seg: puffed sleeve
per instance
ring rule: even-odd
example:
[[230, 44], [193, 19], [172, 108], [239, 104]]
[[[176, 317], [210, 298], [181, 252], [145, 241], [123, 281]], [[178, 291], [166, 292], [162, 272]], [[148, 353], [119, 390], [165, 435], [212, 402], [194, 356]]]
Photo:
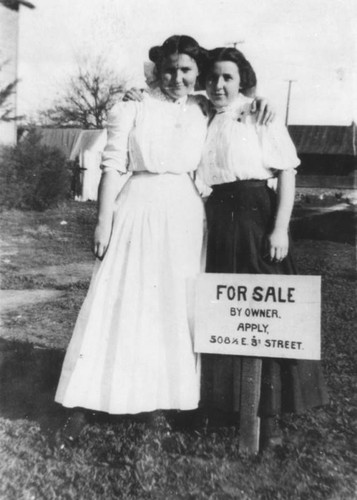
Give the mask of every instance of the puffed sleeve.
[[126, 173], [128, 164], [128, 144], [129, 134], [135, 122], [136, 110], [136, 103], [132, 101], [121, 102], [114, 106], [108, 114], [107, 133], [107, 142], [104, 150], [102, 156], [101, 168], [104, 172], [110, 170], [116, 170], [120, 173]]
[[268, 125], [261, 125], [257, 126], [258, 130], [258, 135], [261, 143], [263, 163], [265, 168], [269, 169], [278, 170], [295, 169], [300, 165], [300, 161], [297, 155], [296, 149], [284, 124], [277, 119]]

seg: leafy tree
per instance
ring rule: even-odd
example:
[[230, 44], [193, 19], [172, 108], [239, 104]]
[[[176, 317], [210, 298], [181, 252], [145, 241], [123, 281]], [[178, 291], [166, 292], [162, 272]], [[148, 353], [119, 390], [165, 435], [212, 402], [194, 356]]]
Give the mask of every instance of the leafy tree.
[[107, 113], [114, 104], [123, 93], [125, 88], [125, 82], [116, 75], [115, 72], [108, 68], [103, 59], [99, 58], [93, 64], [85, 64], [79, 65], [77, 73], [71, 78], [62, 96], [55, 102], [53, 107], [39, 114], [43, 125], [58, 127], [78, 127], [86, 129], [103, 128], [105, 123]]

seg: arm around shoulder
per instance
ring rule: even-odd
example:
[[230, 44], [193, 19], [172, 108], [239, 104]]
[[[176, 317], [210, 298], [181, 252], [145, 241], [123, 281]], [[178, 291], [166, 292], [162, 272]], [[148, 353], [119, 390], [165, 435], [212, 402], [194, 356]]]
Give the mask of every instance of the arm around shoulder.
[[204, 116], [205, 116], [209, 118], [213, 112], [214, 108], [212, 104], [206, 96], [202, 94], [195, 94], [191, 96], [201, 109]]

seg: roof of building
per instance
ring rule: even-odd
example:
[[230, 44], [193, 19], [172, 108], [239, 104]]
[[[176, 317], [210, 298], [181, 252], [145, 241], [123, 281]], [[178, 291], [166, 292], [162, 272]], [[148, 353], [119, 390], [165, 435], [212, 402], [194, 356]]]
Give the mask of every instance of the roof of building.
[[356, 124], [352, 122], [351, 126], [324, 126], [296, 125], [289, 125], [288, 129], [299, 154], [316, 154], [339, 155], [357, 156], [356, 150], [357, 138]]
[[[357, 132], [355, 123], [350, 126], [321, 126], [299, 125], [289, 125], [289, 132], [296, 147], [298, 154], [344, 155], [356, 157]], [[41, 132], [43, 144], [61, 149], [67, 158], [73, 159], [84, 150], [103, 150], [106, 138], [105, 130], [58, 129], [50, 129], [42, 128]]]
[[72, 159], [79, 155], [82, 151], [103, 151], [106, 144], [107, 133], [105, 129], [92, 129], [90, 130], [82, 130], [81, 133], [76, 142], [71, 153], [71, 157]]
[[60, 129], [42, 128], [38, 128], [38, 130], [41, 134], [41, 143], [46, 146], [60, 149], [63, 153], [68, 159], [72, 159], [71, 156], [74, 149], [82, 133], [82, 129]]
[[26, 0], [0, 0], [0, 4], [1, 4], [10, 9], [14, 10], [18, 10], [20, 5], [22, 5], [32, 9], [36, 7], [30, 2]]
[[106, 130], [84, 130], [76, 128], [72, 129], [42, 128], [38, 128], [38, 130], [41, 134], [41, 143], [46, 146], [53, 147], [60, 149], [68, 159], [73, 160], [84, 151], [103, 151], [106, 141]]

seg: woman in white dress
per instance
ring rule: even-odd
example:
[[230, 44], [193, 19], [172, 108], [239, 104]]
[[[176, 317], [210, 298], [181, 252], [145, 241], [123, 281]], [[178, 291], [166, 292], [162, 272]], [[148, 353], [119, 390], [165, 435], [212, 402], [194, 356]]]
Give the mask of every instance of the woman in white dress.
[[[98, 258], [88, 293], [81, 310], [65, 358], [55, 400], [67, 408], [77, 407], [117, 414], [133, 414], [161, 409], [191, 410], [197, 408], [200, 394], [200, 361], [193, 351], [189, 305], [189, 280], [203, 270], [203, 244], [204, 206], [190, 175], [199, 163], [207, 129], [207, 120], [195, 99], [189, 95], [194, 89], [201, 62], [201, 49], [195, 40], [186, 36], [172, 36], [162, 46], [151, 49], [150, 56], [156, 65], [161, 85], [141, 102], [121, 102], [113, 108], [108, 119], [108, 140], [102, 160], [103, 173], [99, 190], [98, 220], [95, 232], [95, 253]], [[120, 192], [120, 176], [128, 171], [133, 173]]]
[[[94, 252], [101, 261], [97, 262], [88, 293], [81, 310], [65, 358], [55, 400], [68, 408], [83, 408], [115, 414], [133, 414], [161, 409], [192, 410], [198, 407], [200, 395], [200, 358], [193, 353], [191, 280], [204, 269], [204, 207], [191, 176], [199, 164], [207, 130], [207, 117], [202, 111], [202, 98], [192, 96], [204, 57], [203, 51], [195, 40], [187, 36], [172, 36], [161, 46], [150, 49], [149, 57], [155, 63], [159, 86], [138, 102], [122, 102], [114, 107], [108, 118], [108, 140], [103, 156], [99, 200], [98, 220], [95, 232]], [[78, 411], [68, 423], [65, 437], [71, 440], [78, 435], [83, 423], [83, 413]], [[118, 195], [121, 183], [120, 176], [128, 171], [133, 173]], [[262, 118], [270, 119], [265, 104], [261, 100]]]

